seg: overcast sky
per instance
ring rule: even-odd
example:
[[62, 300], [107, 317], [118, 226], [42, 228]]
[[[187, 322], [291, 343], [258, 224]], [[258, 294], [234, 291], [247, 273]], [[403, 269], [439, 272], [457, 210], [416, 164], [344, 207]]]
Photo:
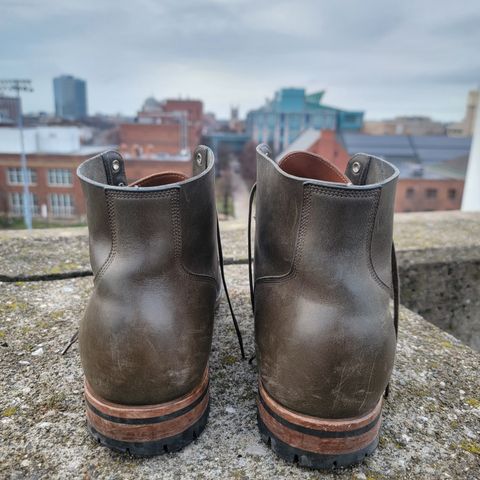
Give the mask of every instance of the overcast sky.
[[374, 119], [406, 114], [425, 114], [441, 120], [461, 120], [468, 90], [477, 87], [480, 81], [480, 0], [463, 1], [425, 0], [400, 1], [374, 0], [287, 1], [235, 0], [188, 1], [182, 0], [84, 0], [80, 1], [38, 0], [0, 0], [0, 78], [32, 78], [35, 92], [24, 96], [25, 111], [53, 111], [52, 77], [61, 74], [72, 74], [88, 81], [89, 112], [134, 114], [148, 95], [160, 98], [179, 96], [203, 99], [206, 109], [226, 117], [231, 105], [239, 105], [243, 116], [248, 109], [259, 106], [281, 86], [304, 86], [310, 91], [326, 89], [325, 103], [348, 109], [366, 110], [367, 118]]

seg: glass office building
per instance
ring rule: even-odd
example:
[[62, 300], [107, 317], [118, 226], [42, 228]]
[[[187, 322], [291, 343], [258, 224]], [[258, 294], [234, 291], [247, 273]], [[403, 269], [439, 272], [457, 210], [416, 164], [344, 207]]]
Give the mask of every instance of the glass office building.
[[309, 94], [302, 88], [285, 88], [276, 92], [273, 100], [267, 102], [263, 107], [249, 112], [247, 116], [247, 132], [256, 143], [268, 143], [277, 154], [290, 145], [305, 129], [312, 128], [317, 130], [360, 131], [363, 127], [363, 118], [364, 112], [358, 111], [347, 111], [321, 104], [324, 91]]
[[62, 118], [69, 120], [78, 120], [87, 117], [87, 95], [86, 82], [82, 80], [69, 75], [63, 75], [58, 77], [54, 78], [53, 83], [54, 87], [55, 109], [56, 116]]

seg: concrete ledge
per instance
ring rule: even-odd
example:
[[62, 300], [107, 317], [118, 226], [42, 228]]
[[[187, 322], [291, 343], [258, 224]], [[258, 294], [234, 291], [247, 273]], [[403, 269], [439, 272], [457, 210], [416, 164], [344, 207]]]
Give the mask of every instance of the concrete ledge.
[[[390, 397], [386, 402], [381, 442], [378, 451], [363, 465], [334, 474], [313, 472], [287, 465], [262, 444], [255, 423], [256, 366], [240, 360], [234, 330], [224, 301], [217, 314], [211, 363], [212, 404], [211, 417], [205, 432], [199, 440], [180, 453], [151, 459], [136, 459], [115, 454], [93, 442], [86, 432], [82, 391], [82, 375], [77, 345], [63, 358], [59, 352], [75, 330], [92, 288], [92, 278], [73, 278], [54, 281], [16, 282], [0, 283], [0, 372], [3, 387], [0, 399], [0, 478], [260, 478], [339, 478], [343, 479], [426, 478], [477, 478], [480, 465], [480, 379], [478, 375], [480, 355], [458, 340], [407, 309], [402, 309], [398, 350]], [[452, 213], [446, 216], [459, 241], [450, 247], [445, 233], [443, 246], [426, 242], [430, 236], [422, 225], [436, 216], [397, 216], [397, 242], [400, 251], [405, 295], [409, 288], [424, 290], [431, 287], [442, 264], [440, 254], [430, 262], [413, 261], [422, 250], [427, 254], [431, 247], [438, 253], [441, 248], [460, 248], [454, 256], [466, 268], [474, 262], [478, 217]], [[70, 262], [78, 268], [88, 267], [85, 229], [53, 231], [28, 233], [0, 233], [2, 259], [7, 259], [2, 272], [23, 272], [8, 255], [15, 252], [32, 275], [47, 271], [44, 266], [62, 273], [70, 271]], [[227, 266], [227, 278], [244, 337], [248, 355], [253, 353], [253, 324], [249, 302], [247, 265]], [[223, 223], [222, 227], [225, 246], [232, 258], [242, 259], [245, 231], [241, 224]], [[460, 292], [465, 278], [451, 274], [446, 284]], [[427, 231], [442, 230], [440, 220]], [[474, 267], [467, 276], [479, 273]], [[425, 294], [424, 303], [432, 299]]]
[[[474, 261], [479, 259], [480, 235], [480, 213], [465, 213], [457, 211], [435, 212], [396, 214], [394, 231], [395, 241], [401, 265], [406, 267], [413, 264], [450, 261]], [[11, 277], [58, 273], [85, 270], [90, 271], [88, 251], [87, 227], [71, 227], [60, 229], [40, 229], [29, 232], [24, 230], [0, 230], [0, 252], [4, 261], [0, 267], [0, 276]], [[247, 244], [246, 223], [241, 221], [220, 221], [225, 258], [231, 263], [247, 263]]]
[[[397, 249], [402, 289], [402, 304], [420, 314], [433, 323], [456, 336], [474, 348], [480, 351], [480, 213], [466, 213], [452, 211], [400, 214], [395, 215], [395, 240]], [[0, 267], [0, 281], [43, 280], [61, 279], [91, 275], [88, 254], [87, 231], [85, 227], [27, 231], [0, 231], [0, 251], [3, 261]], [[247, 239], [245, 223], [240, 221], [221, 222], [225, 264], [247, 264]]]
[[401, 300], [402, 304], [415, 311], [431, 322], [460, 339], [480, 352], [480, 213], [444, 212], [427, 213], [400, 214], [395, 217], [395, 239], [398, 249], [399, 265], [401, 281]]
[[[0, 476], [6, 478], [246, 478], [329, 478], [331, 474], [319, 474], [287, 465], [261, 443], [255, 423], [256, 366], [240, 360], [234, 331], [224, 301], [217, 315], [211, 364], [212, 408], [210, 421], [205, 432], [197, 442], [180, 453], [152, 459], [136, 459], [115, 454], [93, 442], [86, 432], [82, 391], [82, 375], [77, 345], [63, 358], [59, 352], [76, 327], [91, 290], [91, 277], [50, 282], [27, 282], [3, 284], [0, 296], [2, 323], [0, 334], [1, 372], [4, 389], [0, 398]], [[377, 452], [364, 465], [338, 473], [335, 478], [349, 479], [412, 478], [476, 478], [480, 459], [480, 381], [478, 374], [480, 355], [408, 310], [402, 309], [399, 346], [390, 399], [386, 402], [381, 444]], [[231, 266], [226, 269], [248, 354], [253, 353], [253, 327], [248, 295], [246, 266]]]

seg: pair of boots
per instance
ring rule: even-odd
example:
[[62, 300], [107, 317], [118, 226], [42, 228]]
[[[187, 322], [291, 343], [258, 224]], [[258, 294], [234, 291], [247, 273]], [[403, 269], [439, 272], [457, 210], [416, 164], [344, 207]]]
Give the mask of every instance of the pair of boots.
[[[262, 438], [284, 459], [320, 469], [356, 463], [377, 448], [383, 398], [391, 373], [395, 354], [397, 321], [389, 312], [390, 291], [398, 292], [392, 243], [393, 206], [398, 169], [378, 158], [362, 154], [352, 157], [344, 174], [322, 158], [307, 152], [288, 153], [277, 165], [266, 145], [257, 147], [256, 223], [254, 269], [249, 262], [258, 369], [258, 422]], [[93, 437], [108, 447], [141, 456], [177, 451], [198, 437], [206, 425], [209, 410], [208, 367], [215, 306], [219, 303], [224, 275], [215, 204], [213, 155], [210, 149], [200, 145], [193, 154], [193, 177], [174, 172], [161, 172], [127, 185], [124, 161], [117, 152], [108, 152], [83, 162], [77, 170], [86, 197], [94, 289], [79, 330], [80, 351], [85, 377], [85, 393], [88, 427]]]

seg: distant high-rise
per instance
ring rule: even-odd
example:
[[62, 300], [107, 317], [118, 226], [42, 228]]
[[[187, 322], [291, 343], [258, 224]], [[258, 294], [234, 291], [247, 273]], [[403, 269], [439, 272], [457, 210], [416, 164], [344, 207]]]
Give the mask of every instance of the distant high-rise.
[[17, 124], [18, 120], [19, 110], [20, 112], [19, 100], [17, 97], [13, 97], [3, 96], [0, 95], [0, 124], [4, 123], [7, 124]]
[[62, 118], [70, 120], [76, 120], [84, 118], [87, 116], [87, 103], [86, 82], [82, 80], [69, 75], [62, 75], [53, 79], [55, 103], [55, 110], [56, 116]]

